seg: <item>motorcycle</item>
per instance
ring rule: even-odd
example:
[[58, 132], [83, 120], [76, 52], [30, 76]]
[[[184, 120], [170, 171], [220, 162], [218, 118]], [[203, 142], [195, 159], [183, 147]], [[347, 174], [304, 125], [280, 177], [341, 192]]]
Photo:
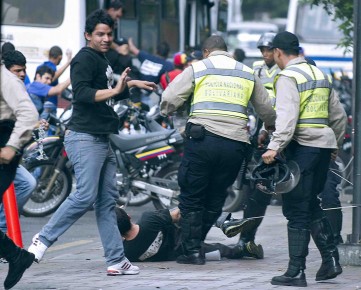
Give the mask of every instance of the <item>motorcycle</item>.
[[[38, 140], [25, 147], [22, 162], [25, 168], [34, 176], [37, 181], [37, 186], [29, 199], [22, 209], [25, 216], [38, 217], [42, 217], [53, 213], [67, 197], [70, 193], [72, 188], [73, 180], [72, 166], [68, 158], [63, 144], [65, 131], [65, 125], [69, 119], [69, 112], [71, 112], [71, 105], [61, 115], [59, 118], [50, 114], [47, 120], [49, 124], [50, 130], [54, 132], [54, 136], [46, 136], [42, 138], [37, 137]], [[69, 90], [64, 97], [67, 101], [71, 101], [72, 96]], [[39, 133], [39, 128], [35, 132]]]
[[[170, 208], [178, 205], [177, 197], [179, 193], [179, 188], [177, 182], [177, 177], [179, 165], [179, 161], [157, 171], [157, 176], [153, 176], [150, 181], [151, 183], [168, 188], [175, 191], [171, 198], [165, 194], [159, 194], [143, 192], [138, 189], [134, 188], [128, 191], [129, 196], [121, 193], [120, 204], [126, 204], [134, 206], [142, 205], [152, 200], [156, 209]], [[127, 135], [149, 134], [153, 132], [166, 132], [173, 129], [165, 129], [163, 123], [159, 121], [159, 106], [152, 107], [148, 112], [143, 111], [136, 107], [128, 106], [119, 106], [114, 109], [123, 121], [120, 130]], [[241, 204], [244, 198], [242, 189], [243, 183], [243, 178], [246, 169], [246, 163], [242, 167], [239, 176], [233, 185], [228, 190], [228, 196], [222, 211], [233, 212], [239, 210]], [[182, 131], [185, 126], [186, 120], [185, 114], [182, 111], [176, 115], [169, 117], [169, 124]], [[182, 154], [182, 147], [178, 147], [179, 155]], [[122, 184], [118, 179], [118, 185]], [[164, 179], [171, 180], [166, 182]], [[125, 122], [127, 125], [123, 126]], [[159, 177], [162, 179], [157, 179]]]
[[[120, 195], [118, 203], [137, 206], [144, 204], [152, 200], [157, 208], [175, 207], [177, 203], [176, 198], [179, 192], [177, 188], [177, 173], [182, 152], [183, 137], [175, 130], [169, 130], [165, 129], [155, 121], [147, 117], [134, 108], [127, 109], [133, 116], [132, 121], [141, 122], [146, 129], [147, 133], [134, 135], [118, 134], [110, 134], [110, 141], [116, 155], [118, 166], [116, 175], [118, 188]], [[65, 131], [65, 124], [69, 118], [71, 110], [65, 110], [59, 119], [51, 115], [48, 121], [51, 126], [57, 128], [57, 136], [48, 136], [39, 141], [33, 143], [25, 148], [23, 158], [23, 164], [37, 180], [37, 186], [31, 197], [24, 207], [24, 215], [38, 217], [45, 216], [54, 212], [67, 197], [70, 193], [72, 188], [72, 167], [67, 155], [63, 144]], [[47, 158], [40, 158], [43, 154]], [[135, 117], [136, 113], [140, 116]]]

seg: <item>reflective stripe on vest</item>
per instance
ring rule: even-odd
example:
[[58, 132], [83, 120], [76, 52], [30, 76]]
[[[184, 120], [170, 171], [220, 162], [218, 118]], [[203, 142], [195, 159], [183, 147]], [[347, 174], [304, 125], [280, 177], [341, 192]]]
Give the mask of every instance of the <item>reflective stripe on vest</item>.
[[272, 105], [275, 109], [276, 99], [276, 98], [274, 90], [274, 79], [276, 75], [280, 72], [280, 70], [276, 64], [274, 65], [270, 68], [266, 65], [265, 61], [257, 61], [253, 63], [253, 68], [254, 70], [256, 75], [260, 78], [263, 85], [266, 89], [268, 93], [271, 100]]
[[254, 85], [254, 74], [253, 70], [243, 64], [223, 55], [217, 55], [192, 64], [195, 81], [195, 87], [194, 94], [191, 105], [190, 116], [196, 115], [211, 116], [215, 115], [236, 118], [247, 119], [247, 106], [253, 91]]
[[295, 79], [300, 96], [300, 113], [297, 127], [328, 127], [328, 105], [330, 92], [332, 88], [331, 84], [326, 75], [316, 67], [312, 65], [312, 69], [317, 79], [314, 79], [310, 66], [305, 63], [294, 65], [285, 68], [276, 78], [275, 83], [280, 75], [288, 76]]

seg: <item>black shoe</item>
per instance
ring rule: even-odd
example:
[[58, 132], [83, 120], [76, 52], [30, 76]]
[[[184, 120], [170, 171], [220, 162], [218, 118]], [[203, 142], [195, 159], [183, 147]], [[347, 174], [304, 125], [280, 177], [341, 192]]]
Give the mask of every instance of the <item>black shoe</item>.
[[232, 219], [229, 221], [224, 222], [221, 228], [224, 234], [228, 237], [233, 237], [240, 233], [250, 231], [254, 229], [256, 224], [256, 220], [254, 219]]
[[302, 269], [297, 275], [293, 277], [287, 275], [287, 272], [284, 274], [280, 276], [276, 276], [272, 278], [271, 283], [273, 285], [291, 286], [302, 287], [307, 287], [307, 283], [304, 271]]
[[[246, 257], [250, 257], [258, 259], [263, 259], [264, 257], [264, 253], [262, 245], [258, 244], [257, 246], [254, 242], [255, 241], [250, 241], [248, 242], [243, 244], [243, 248], [244, 256]], [[241, 246], [241, 243], [238, 244]]]
[[189, 264], [200, 265], [204, 265], [205, 263], [205, 257], [199, 253], [193, 253], [195, 254], [186, 255], [182, 255], [177, 258], [176, 262], [180, 264]]
[[5, 289], [9, 289], [16, 285], [17, 283], [21, 278], [26, 269], [30, 267], [34, 261], [36, 259], [35, 258], [34, 254], [30, 253], [25, 250], [21, 249], [19, 253], [15, 258], [10, 260], [9, 263], [9, 267], [8, 274], [4, 282], [4, 287]]

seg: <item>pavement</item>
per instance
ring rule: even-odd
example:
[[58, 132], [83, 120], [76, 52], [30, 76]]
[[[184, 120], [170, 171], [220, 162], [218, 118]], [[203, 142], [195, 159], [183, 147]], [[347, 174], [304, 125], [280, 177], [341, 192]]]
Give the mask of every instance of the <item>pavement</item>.
[[[25, 273], [22, 279], [13, 289], [111, 289], [149, 290], [162, 289], [180, 290], [198, 289], [299, 289], [295, 287], [271, 286], [270, 281], [273, 276], [282, 275], [287, 268], [288, 258], [286, 221], [282, 214], [280, 206], [269, 206], [264, 220], [257, 233], [256, 242], [263, 245], [265, 256], [263, 260], [246, 259], [234, 260], [209, 261], [204, 265], [182, 265], [175, 262], [151, 262], [135, 263], [141, 270], [139, 275], [132, 275], [112, 277], [106, 276], [106, 268], [100, 239], [96, 234], [96, 225], [92, 212], [86, 214], [87, 225], [84, 225], [84, 217], [74, 224], [66, 234], [72, 234], [75, 238], [65, 243], [60, 239], [48, 250], [40, 264], [34, 263]], [[306, 275], [309, 289], [361, 289], [361, 266], [343, 266], [343, 273], [334, 279], [322, 282], [315, 282], [315, 275], [321, 263], [320, 254], [311, 240], [307, 262]], [[207, 242], [221, 242], [227, 244], [237, 243], [238, 237], [228, 238], [217, 228], [213, 227], [207, 237]], [[352, 225], [352, 209], [347, 207], [344, 211], [344, 224], [342, 234], [344, 238], [351, 233]], [[95, 235], [90, 236], [80, 236], [81, 230], [86, 226], [93, 226]], [[4, 280], [7, 270], [7, 264], [0, 264], [0, 281]], [[26, 232], [23, 236], [25, 248], [29, 245], [32, 233]], [[241, 218], [243, 213], [237, 212], [232, 215], [237, 218]], [[93, 223], [89, 225], [89, 220]]]

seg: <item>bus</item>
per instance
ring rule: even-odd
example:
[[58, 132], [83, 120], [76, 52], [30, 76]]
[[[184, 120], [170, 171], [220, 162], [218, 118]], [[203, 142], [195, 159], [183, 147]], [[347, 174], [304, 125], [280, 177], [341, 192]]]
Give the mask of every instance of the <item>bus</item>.
[[206, 37], [213, 33], [226, 30], [227, 14], [228, 9], [226, 0], [204, 0], [200, 1], [194, 0], [123, 0], [125, 11], [124, 16], [121, 18], [118, 33], [119, 38], [122, 36], [127, 38], [132, 37], [136, 45], [144, 50], [154, 53], [158, 43], [165, 41], [170, 45], [171, 51], [185, 51], [191, 48], [197, 47]]
[[[1, 42], [12, 42], [16, 48], [24, 54], [27, 60], [27, 72], [30, 79], [34, 79], [36, 67], [48, 59], [48, 51], [52, 46], [57, 45], [61, 47], [64, 53], [68, 49], [72, 50], [73, 56], [85, 45], [84, 26], [87, 15], [97, 9], [107, 7], [109, 0], [2, 0], [1, 33]], [[135, 43], [140, 48], [155, 54], [157, 44], [163, 41], [168, 41], [172, 52], [184, 51], [199, 44], [212, 33], [226, 29], [227, 13], [227, 0], [221, 0], [129, 0], [124, 0], [124, 15], [116, 26], [116, 37], [132, 37]], [[60, 80], [65, 80], [69, 73], [65, 71]]]
[[297, 35], [300, 41], [300, 45], [303, 49], [306, 56], [314, 60], [319, 67], [326, 72], [334, 71], [352, 72], [352, 52], [345, 53], [343, 48], [338, 47], [342, 34], [338, 27], [339, 23], [332, 20], [332, 16], [328, 15], [322, 6], [312, 6], [309, 4], [303, 4], [302, 1], [296, 0], [290, 0], [288, 12], [287, 23], [286, 30]]

